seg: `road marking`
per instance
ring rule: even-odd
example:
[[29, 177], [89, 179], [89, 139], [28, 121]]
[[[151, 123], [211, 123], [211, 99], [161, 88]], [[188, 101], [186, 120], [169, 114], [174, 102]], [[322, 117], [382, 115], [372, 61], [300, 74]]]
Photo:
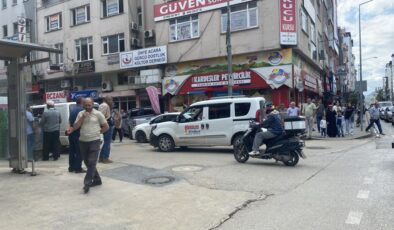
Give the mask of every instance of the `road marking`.
[[363, 216], [363, 213], [361, 212], [350, 211], [347, 219], [345, 223], [347, 224], [358, 225], [360, 224], [362, 216]]
[[364, 190], [359, 190], [358, 195], [357, 193], [357, 198], [360, 199], [368, 199], [370, 191]]
[[374, 179], [369, 177], [365, 177], [364, 179], [364, 183], [362, 184], [366, 185], [369, 185], [374, 183]]
[[368, 170], [369, 173], [374, 173], [378, 171], [379, 170], [375, 167], [370, 167]]

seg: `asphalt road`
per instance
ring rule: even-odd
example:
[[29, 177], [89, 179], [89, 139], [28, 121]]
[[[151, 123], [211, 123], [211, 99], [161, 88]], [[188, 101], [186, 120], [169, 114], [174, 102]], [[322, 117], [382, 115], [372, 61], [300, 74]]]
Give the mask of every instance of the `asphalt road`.
[[92, 188], [88, 196], [82, 193], [82, 175], [67, 173], [68, 162], [67, 155], [63, 155], [59, 161], [37, 162], [38, 177], [10, 174], [7, 161], [0, 161], [0, 204], [4, 215], [0, 215], [0, 229], [183, 229], [282, 229], [331, 229], [394, 229], [394, 151], [391, 147], [394, 131], [390, 124], [384, 124], [385, 136], [358, 140], [346, 140], [339, 138], [307, 141], [305, 151], [309, 158], [300, 161], [296, 167], [286, 167], [281, 163], [252, 159], [242, 165], [233, 159], [231, 148], [194, 148], [167, 153], [160, 153], [147, 144], [138, 144], [128, 140], [123, 143], [113, 143], [111, 158], [116, 162], [106, 165], [100, 164], [98, 168], [103, 178], [103, 186]]

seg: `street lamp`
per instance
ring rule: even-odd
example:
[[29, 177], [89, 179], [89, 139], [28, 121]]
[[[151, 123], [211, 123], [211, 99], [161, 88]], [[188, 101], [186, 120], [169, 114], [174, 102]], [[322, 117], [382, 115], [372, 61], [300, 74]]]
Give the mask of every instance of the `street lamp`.
[[[361, 6], [374, 0], [370, 0], [359, 4], [359, 49], [360, 67], [360, 84], [361, 86], [362, 78], [362, 57], [361, 40]], [[364, 90], [360, 89], [360, 97], [361, 106], [360, 119], [361, 123], [360, 128], [361, 126], [361, 132], [363, 129], [363, 115], [364, 111], [363, 106], [364, 106], [363, 99], [363, 91]]]

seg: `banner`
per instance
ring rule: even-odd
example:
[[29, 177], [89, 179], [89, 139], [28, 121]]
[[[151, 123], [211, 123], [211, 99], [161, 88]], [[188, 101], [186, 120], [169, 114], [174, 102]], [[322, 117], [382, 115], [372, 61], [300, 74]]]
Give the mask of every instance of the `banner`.
[[283, 45], [297, 45], [297, 41], [296, 20], [296, 0], [280, 0], [280, 44]]
[[152, 65], [165, 64], [167, 63], [167, 47], [165, 46], [161, 46], [159, 47], [153, 47], [125, 52], [123, 52], [119, 54], [120, 64], [120, 69], [132, 68]]
[[152, 108], [158, 116], [159, 113], [160, 114], [161, 114], [160, 107], [159, 99], [159, 95], [158, 91], [159, 89], [153, 86], [150, 86], [146, 88], [146, 90], [148, 94], [150, 102], [151, 102]]
[[58, 91], [54, 92], [49, 92], [45, 93], [45, 101], [51, 100], [56, 103], [68, 102], [67, 101], [67, 96], [64, 91]]

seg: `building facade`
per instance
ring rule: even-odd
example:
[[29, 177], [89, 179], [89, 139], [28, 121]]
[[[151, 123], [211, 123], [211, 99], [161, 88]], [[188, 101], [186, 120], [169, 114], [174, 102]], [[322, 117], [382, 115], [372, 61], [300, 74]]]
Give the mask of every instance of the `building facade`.
[[[232, 64], [234, 84], [233, 88], [234, 94], [241, 94], [249, 96], [263, 96], [269, 101], [276, 105], [283, 104], [288, 105], [291, 100], [301, 103], [305, 101], [307, 97], [322, 99], [325, 95], [329, 100], [335, 94], [334, 89], [336, 58], [338, 51], [336, 40], [336, 1], [305, 0], [301, 1], [287, 1], [231, 0], [231, 24]], [[226, 33], [227, 29], [227, 14], [226, 1], [202, 1], [184, 0], [172, 1], [154, 0], [154, 15], [157, 45], [168, 45], [168, 63], [166, 67], [162, 86], [164, 94], [168, 100], [167, 110], [179, 110], [185, 104], [190, 104], [196, 101], [217, 96], [227, 95], [228, 90]]]
[[37, 2], [37, 21], [38, 41], [42, 44], [48, 44], [63, 50], [63, 55], [54, 55], [50, 57], [50, 62], [41, 66], [42, 77], [41, 82], [47, 95], [62, 95], [61, 100], [73, 100], [78, 95], [89, 96], [99, 99], [107, 95], [113, 96], [116, 108], [127, 110], [136, 107], [150, 106], [150, 102], [145, 88], [150, 85], [160, 88], [161, 80], [160, 71], [154, 71], [154, 78], [150, 66], [124, 68], [120, 68], [120, 53], [155, 46], [154, 36], [148, 33], [154, 33], [149, 28], [149, 14], [144, 1], [140, 0], [105, 0], [101, 1], [91, 0], [43, 0]]
[[354, 92], [357, 79], [357, 72], [355, 66], [355, 57], [352, 50], [353, 44], [351, 33], [347, 32], [345, 28], [338, 28], [339, 40], [340, 47], [339, 58], [339, 63], [337, 69], [337, 77], [340, 79], [337, 83], [337, 88], [338, 90], [337, 95], [339, 95], [344, 102], [348, 101], [350, 94]]

